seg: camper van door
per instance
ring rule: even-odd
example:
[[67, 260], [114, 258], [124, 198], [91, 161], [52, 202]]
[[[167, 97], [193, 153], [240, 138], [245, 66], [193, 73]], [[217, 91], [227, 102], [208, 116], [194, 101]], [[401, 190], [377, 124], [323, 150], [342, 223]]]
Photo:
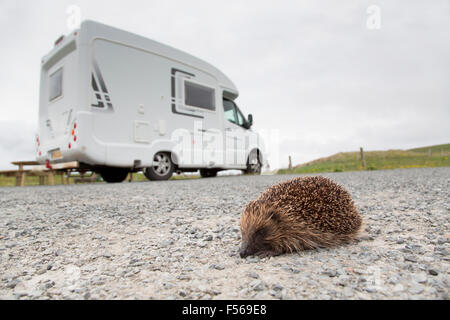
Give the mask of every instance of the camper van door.
[[223, 144], [220, 139], [221, 128], [217, 108], [217, 89], [212, 85], [198, 80], [192, 75], [186, 72], [178, 71], [175, 74], [176, 83], [175, 112], [192, 120], [192, 128], [187, 128], [193, 136], [193, 155], [191, 165], [196, 165], [202, 167], [211, 167], [223, 164]]

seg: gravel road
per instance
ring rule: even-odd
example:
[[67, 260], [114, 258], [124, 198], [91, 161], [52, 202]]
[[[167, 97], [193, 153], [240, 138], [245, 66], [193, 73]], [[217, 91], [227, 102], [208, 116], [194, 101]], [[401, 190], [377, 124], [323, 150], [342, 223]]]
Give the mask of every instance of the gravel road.
[[357, 243], [331, 249], [323, 249], [262, 259], [255, 257], [240, 258], [238, 252], [240, 241], [239, 218], [246, 204], [271, 185], [293, 177], [285, 175], [269, 176], [239, 176], [177, 181], [11, 188], [0, 188], [0, 298], [7, 299], [449, 299], [450, 273], [450, 167], [442, 168], [355, 172], [324, 174], [349, 189], [365, 221], [364, 233]]

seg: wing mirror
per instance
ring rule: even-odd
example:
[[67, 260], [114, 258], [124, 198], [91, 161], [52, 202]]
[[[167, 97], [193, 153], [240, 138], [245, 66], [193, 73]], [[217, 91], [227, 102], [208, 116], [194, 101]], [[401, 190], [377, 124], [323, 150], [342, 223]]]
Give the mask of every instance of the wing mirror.
[[247, 125], [248, 130], [253, 124], [253, 118], [252, 114], [249, 114], [248, 116]]

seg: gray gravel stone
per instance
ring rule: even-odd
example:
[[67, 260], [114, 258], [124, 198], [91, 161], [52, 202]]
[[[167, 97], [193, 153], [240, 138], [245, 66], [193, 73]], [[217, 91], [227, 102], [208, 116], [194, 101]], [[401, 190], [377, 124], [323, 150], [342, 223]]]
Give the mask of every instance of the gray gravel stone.
[[331, 277], [335, 277], [337, 276], [337, 272], [334, 270], [327, 270], [321, 273], [323, 273], [323, 274], [328, 276]]
[[438, 271], [437, 271], [434, 269], [428, 269], [428, 273], [431, 275], [436, 276], [439, 274]]
[[250, 263], [255, 263], [260, 261], [259, 257], [255, 256], [248, 256], [250, 257], [246, 257], [246, 261]]
[[273, 290], [275, 291], [279, 291], [283, 290], [283, 286], [278, 284], [274, 284], [272, 287]]
[[14, 289], [16, 286], [20, 281], [18, 279], [14, 279], [10, 281], [9, 281], [6, 286], [6, 287], [10, 289]]
[[225, 268], [225, 266], [221, 264], [217, 264], [216, 266], [216, 264], [212, 264], [212, 266], [211, 264], [209, 268], [211, 269], [222, 270], [226, 269]]
[[250, 287], [255, 291], [263, 291], [264, 289], [264, 285], [262, 281], [260, 280], [255, 280], [250, 283]]
[[424, 291], [424, 287], [422, 285], [418, 284], [412, 284], [410, 288], [410, 292], [413, 294], [419, 294], [423, 292]]
[[344, 296], [348, 298], [352, 297], [354, 296], [354, 292], [353, 289], [349, 288], [351, 287], [346, 287], [345, 289], [344, 287], [343, 294]]
[[418, 274], [413, 276], [413, 280], [419, 283], [423, 283], [427, 282], [427, 278], [426, 275], [421, 273], [422, 274]]
[[393, 292], [398, 293], [402, 292], [406, 289], [405, 288], [402, 284], [398, 284], [394, 286], [393, 291]]
[[409, 256], [405, 256], [404, 259], [406, 261], [416, 263], [417, 261], [416, 257], [415, 257], [411, 255], [407, 255]]

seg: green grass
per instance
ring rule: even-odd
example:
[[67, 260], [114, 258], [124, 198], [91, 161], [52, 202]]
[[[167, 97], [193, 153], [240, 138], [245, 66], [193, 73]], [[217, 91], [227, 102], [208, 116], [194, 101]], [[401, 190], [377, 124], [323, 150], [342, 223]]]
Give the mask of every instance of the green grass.
[[431, 150], [431, 152], [434, 153], [440, 154], [441, 152], [444, 153], [450, 153], [450, 143], [448, 144], [437, 145], [433, 146], [425, 147], [410, 149], [408, 151], [418, 152], [423, 153], [427, 153], [428, 155], [430, 148]]
[[[16, 184], [16, 178], [14, 177], [9, 177], [1, 176], [0, 174], [0, 186], [4, 187], [5, 186], [15, 186]], [[31, 176], [30, 177], [26, 177], [25, 181], [25, 185], [29, 186], [34, 185], [39, 185], [39, 177]], [[55, 178], [55, 184], [60, 183], [60, 182], [59, 178]]]
[[[367, 151], [364, 152], [366, 163], [366, 168], [364, 169], [360, 157], [360, 152], [345, 152], [336, 154], [329, 157], [319, 159], [294, 167], [292, 171], [285, 169], [278, 170], [278, 174], [295, 173], [310, 173], [333, 172], [356, 171], [361, 170], [380, 170], [385, 169], [408, 168], [437, 167], [450, 166], [450, 144], [446, 144], [407, 150]], [[429, 152], [431, 148], [431, 157]]]
[[[13, 186], [17, 185], [16, 184], [16, 178], [14, 177], [7, 177], [0, 175], [0, 187]], [[35, 176], [26, 176], [25, 179], [25, 186], [35, 186], [39, 185], [39, 177]], [[62, 184], [61, 177], [61, 175], [54, 175], [54, 185], [58, 185]], [[81, 176], [78, 174], [72, 174], [71, 176], [70, 183], [74, 185], [74, 178], [77, 178]], [[98, 177], [94, 183], [101, 183], [103, 182], [100, 176], [96, 176]], [[48, 185], [47, 180], [44, 180], [44, 185]], [[85, 176], [87, 177], [91, 174], [89, 174]]]

